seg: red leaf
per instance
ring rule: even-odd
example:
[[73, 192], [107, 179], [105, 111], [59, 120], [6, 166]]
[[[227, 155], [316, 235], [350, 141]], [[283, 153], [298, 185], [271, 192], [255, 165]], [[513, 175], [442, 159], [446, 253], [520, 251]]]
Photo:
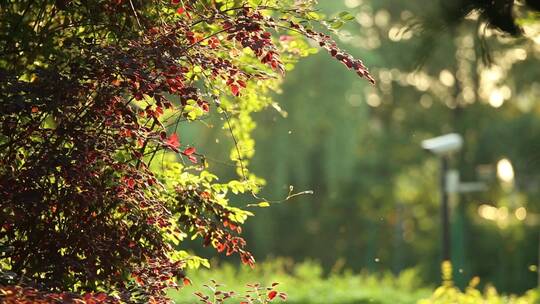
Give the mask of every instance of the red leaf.
[[161, 107], [156, 107], [155, 114], [156, 112], [156, 117], [158, 117], [163, 114], [163, 108]]
[[218, 252], [223, 252], [226, 248], [225, 244], [221, 243], [219, 243], [216, 248]]
[[130, 129], [126, 129], [122, 130], [119, 134], [124, 137], [131, 137], [132, 135], [132, 133]]
[[272, 292], [271, 290], [268, 294], [268, 299], [273, 300], [276, 296], [277, 295], [277, 291], [272, 290]]
[[121, 80], [117, 79], [112, 80], [111, 82], [114, 86], [119, 87], [121, 84]]
[[210, 109], [208, 103], [203, 103], [202, 106], [201, 106], [204, 112], [209, 112]]
[[172, 149], [176, 151], [178, 151], [178, 148], [180, 145], [178, 137], [176, 133], [173, 133], [168, 139], [166, 143]]
[[[203, 199], [207, 199], [211, 198], [211, 194], [209, 192], [205, 191], [204, 191], [200, 193], [200, 195]], [[225, 220], [224, 224], [225, 228], [226, 226], [225, 224], [227, 223]]]
[[127, 186], [131, 189], [133, 189], [134, 188], [135, 182], [133, 178], [128, 178], [126, 181]]
[[191, 285], [191, 283], [190, 279], [186, 278], [183, 278], [183, 282], [184, 286]]
[[239, 94], [239, 86], [235, 85], [236, 84], [231, 84], [230, 87], [231, 91], [234, 96], [238, 96]]
[[209, 47], [213, 48], [217, 48], [220, 44], [220, 40], [216, 37], [211, 37], [208, 42]]
[[179, 7], [176, 12], [181, 15], [182, 14], [184, 13], [185, 9], [183, 7]]
[[195, 154], [196, 149], [193, 147], [188, 147], [190, 148], [186, 148], [183, 152], [184, 155], [189, 156], [193, 154], [194, 152]]
[[249, 253], [244, 252], [244, 253], [241, 254], [241, 260], [243, 264], [248, 265], [252, 268], [254, 267], [255, 261], [252, 255]]
[[197, 163], [197, 158], [192, 155], [188, 156], [188, 158], [191, 162], [196, 163]]
[[174, 4], [179, 4], [180, 2], [180, 0], [171, 0], [171, 3]]

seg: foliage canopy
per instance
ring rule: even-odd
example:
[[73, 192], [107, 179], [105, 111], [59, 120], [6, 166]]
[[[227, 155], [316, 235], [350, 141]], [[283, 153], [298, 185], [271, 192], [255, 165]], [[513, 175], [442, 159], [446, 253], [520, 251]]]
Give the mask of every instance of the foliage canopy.
[[[204, 244], [228, 255], [237, 253], [245, 264], [253, 265], [254, 260], [241, 235], [241, 225], [252, 213], [228, 205], [228, 193], [256, 193], [262, 181], [247, 171], [247, 161], [253, 153], [253, 142], [248, 133], [254, 128], [249, 114], [272, 103], [264, 94], [277, 87], [280, 78], [296, 59], [309, 53], [311, 49], [303, 38], [310, 38], [348, 68], [372, 82], [372, 78], [361, 61], [342, 51], [329, 36], [315, 30], [317, 24], [334, 24], [341, 20], [321, 21], [312, 10], [312, 1], [264, 1], [116, 0], [98, 1], [59, 0], [55, 1], [11, 1], [0, 7], [0, 30], [2, 55], [0, 59], [0, 259], [4, 294], [33, 301], [73, 300], [84, 294], [85, 299], [151, 303], [168, 302], [164, 289], [177, 286], [176, 280], [184, 278], [183, 269], [209, 263], [180, 249], [185, 238], [200, 238]], [[208, 160], [177, 132], [181, 125], [203, 121], [210, 111], [220, 112], [236, 144], [231, 157], [238, 169], [238, 180], [222, 183], [208, 169]]]

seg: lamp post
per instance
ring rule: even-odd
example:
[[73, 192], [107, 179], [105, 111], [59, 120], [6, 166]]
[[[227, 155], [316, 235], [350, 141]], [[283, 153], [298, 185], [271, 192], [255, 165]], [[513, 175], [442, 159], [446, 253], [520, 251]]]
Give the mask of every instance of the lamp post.
[[439, 158], [441, 158], [440, 180], [441, 196], [441, 212], [442, 234], [442, 257], [443, 261], [451, 261], [451, 247], [450, 224], [450, 213], [449, 209], [448, 202], [449, 195], [447, 190], [448, 179], [449, 159], [448, 155], [443, 155]]
[[448, 182], [449, 160], [450, 155], [460, 150], [463, 144], [463, 140], [460, 134], [455, 133], [451, 133], [445, 135], [425, 140], [421, 144], [422, 148], [438, 156], [440, 159], [441, 166], [440, 179], [441, 196], [440, 201], [440, 210], [442, 230], [441, 241], [442, 261], [450, 261], [451, 255], [450, 216], [448, 200], [449, 187]]

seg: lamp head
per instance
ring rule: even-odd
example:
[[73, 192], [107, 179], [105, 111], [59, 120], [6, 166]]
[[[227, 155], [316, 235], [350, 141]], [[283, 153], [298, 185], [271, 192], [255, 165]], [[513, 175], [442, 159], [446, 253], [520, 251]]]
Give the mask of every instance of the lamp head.
[[463, 144], [463, 139], [460, 134], [455, 133], [451, 133], [445, 135], [425, 140], [421, 144], [422, 148], [435, 154], [441, 156], [447, 155], [460, 150]]

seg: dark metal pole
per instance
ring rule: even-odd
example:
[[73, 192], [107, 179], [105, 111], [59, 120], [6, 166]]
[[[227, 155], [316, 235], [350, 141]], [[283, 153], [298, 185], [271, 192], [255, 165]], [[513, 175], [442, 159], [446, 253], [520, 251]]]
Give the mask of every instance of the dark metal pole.
[[449, 211], [448, 200], [448, 195], [446, 187], [447, 181], [446, 182], [448, 167], [448, 156], [441, 156], [441, 176], [440, 180], [441, 194], [441, 213], [442, 235], [442, 257], [443, 261], [450, 261], [451, 257], [451, 252], [450, 229]]

